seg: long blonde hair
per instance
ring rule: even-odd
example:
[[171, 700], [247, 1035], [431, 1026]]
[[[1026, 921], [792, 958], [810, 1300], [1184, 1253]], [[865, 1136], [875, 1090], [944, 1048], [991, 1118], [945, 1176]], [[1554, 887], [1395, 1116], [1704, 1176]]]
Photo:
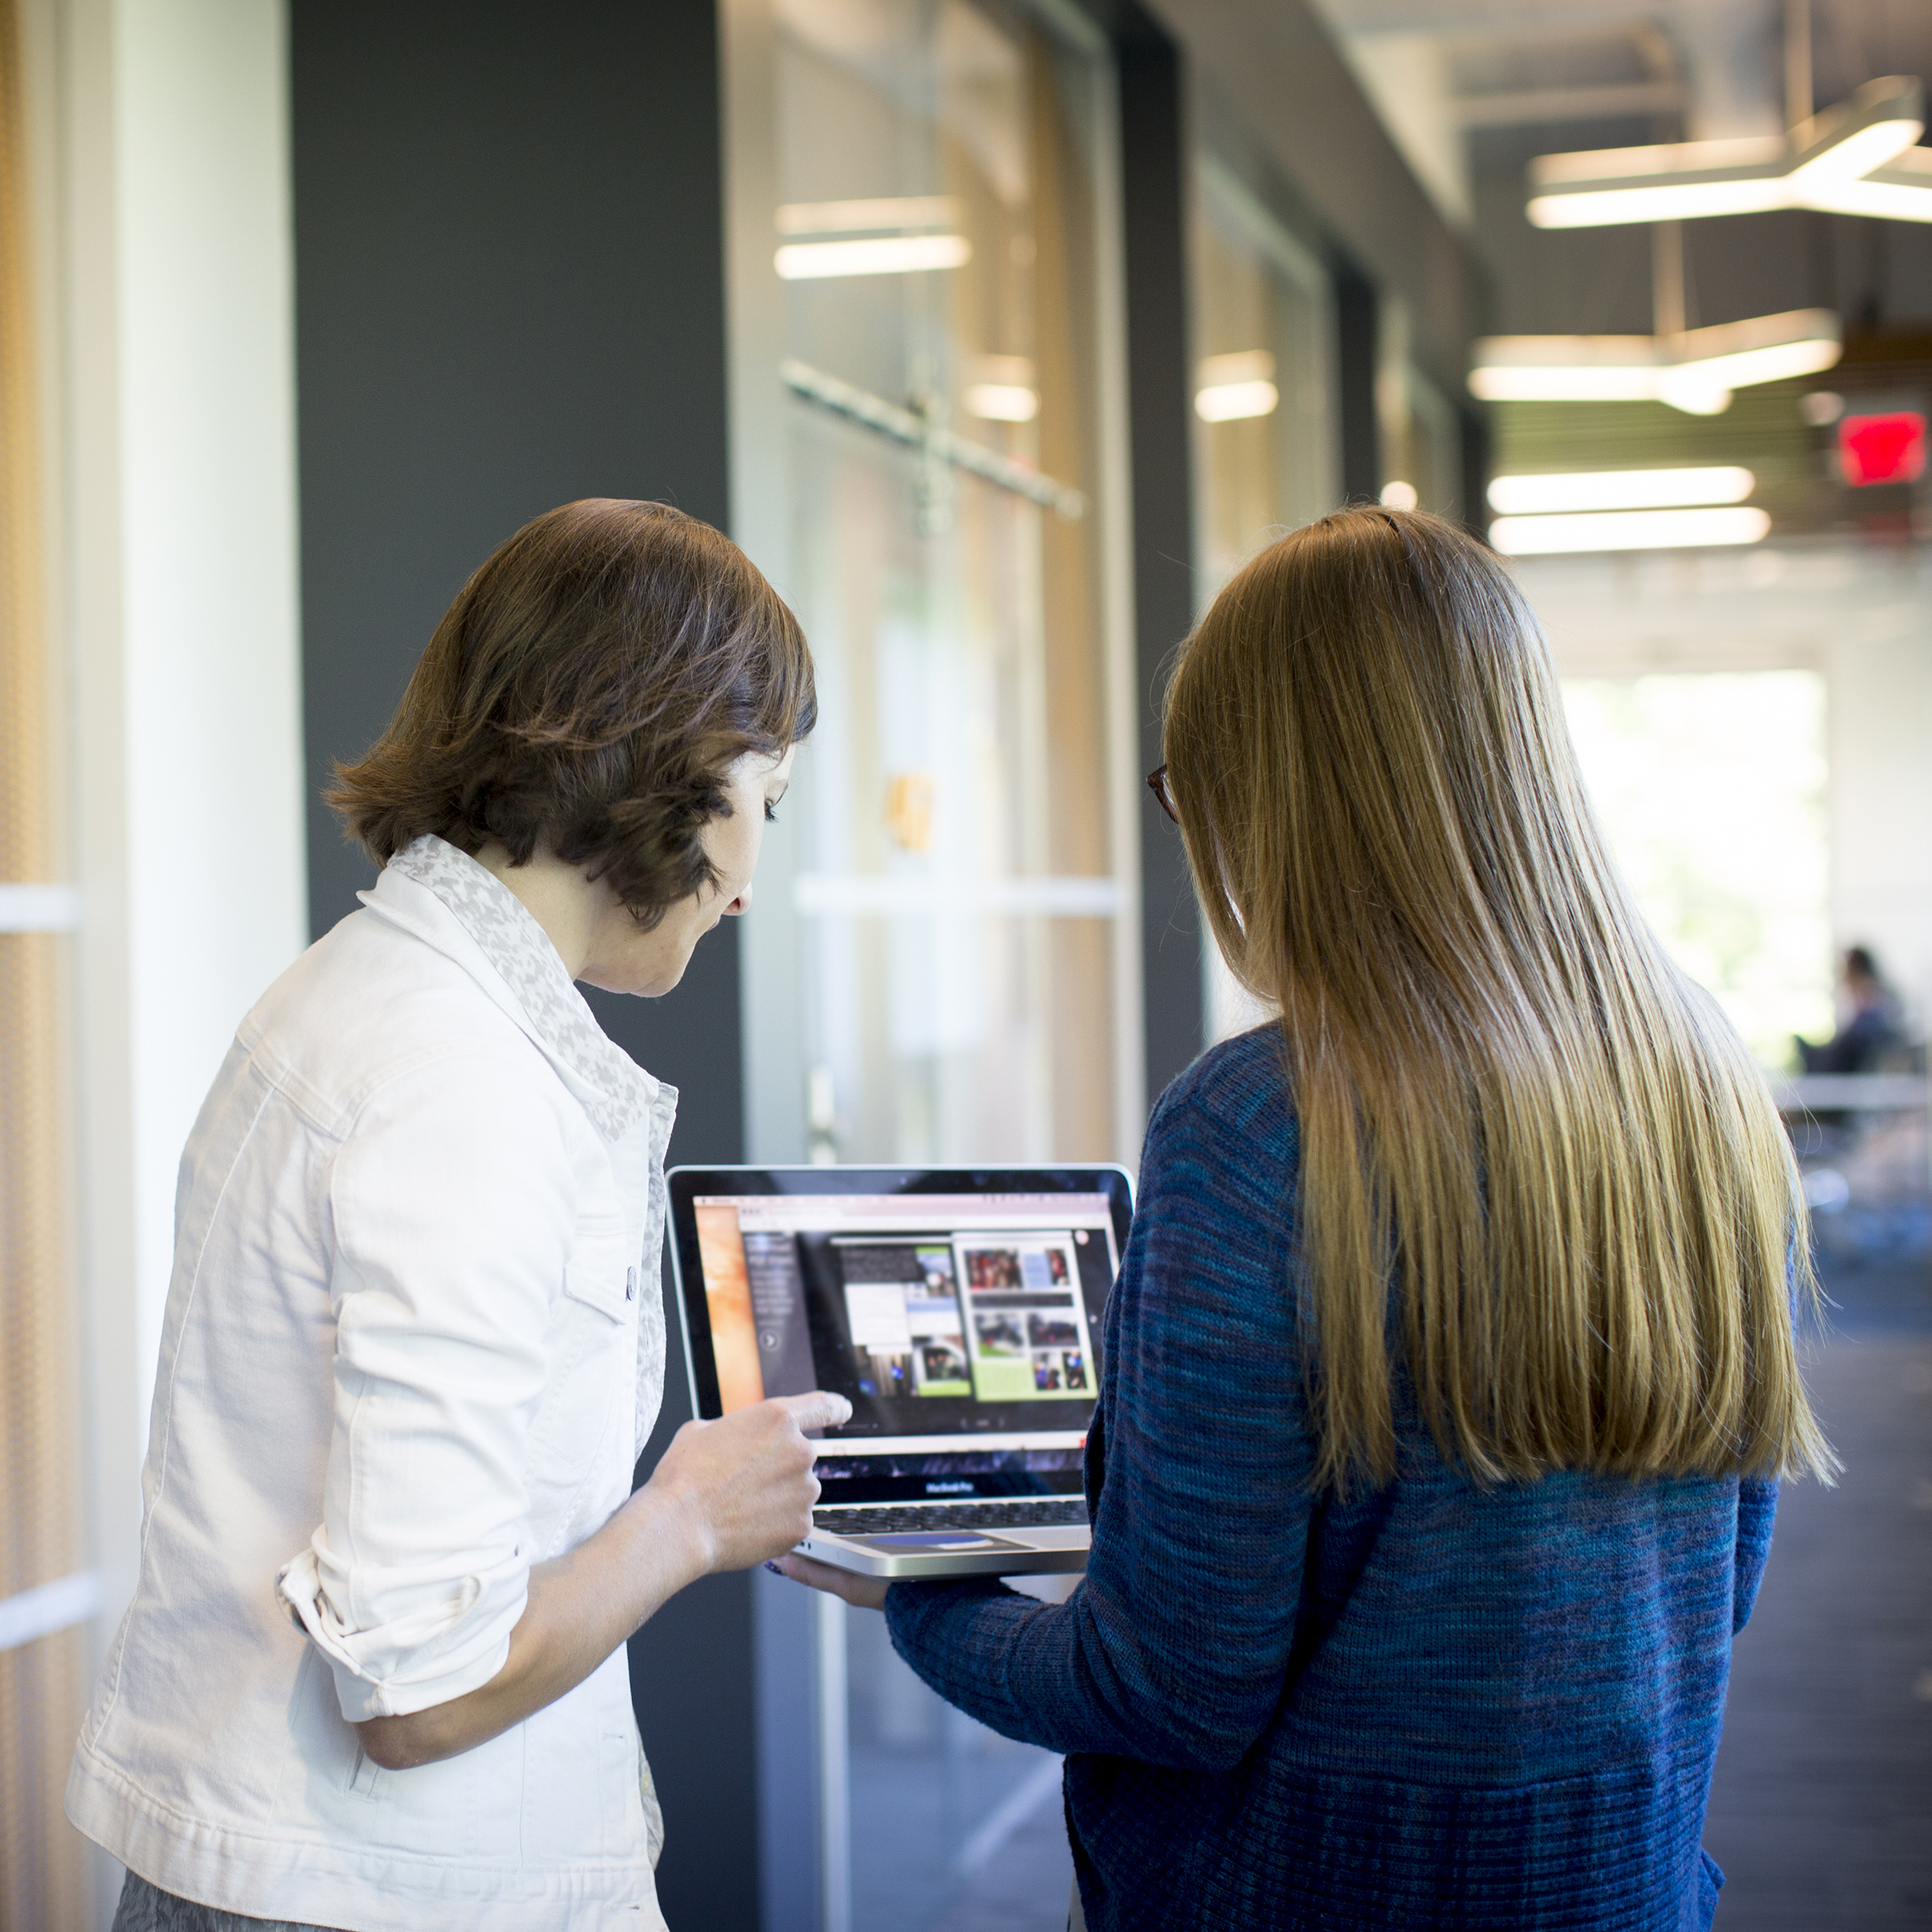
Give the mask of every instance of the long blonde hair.
[[1835, 1465], [1807, 1405], [1794, 1354], [1793, 1293], [1814, 1294], [1796, 1167], [1761, 1073], [1715, 1003], [1673, 966], [1628, 897], [1584, 797], [1546, 642], [1523, 597], [1492, 554], [1451, 525], [1426, 514], [1349, 509], [1292, 534], [1256, 556], [1224, 589], [1183, 651], [1169, 686], [1164, 739], [1171, 788], [1208, 921], [1235, 976], [1278, 1006], [1301, 1141], [1299, 1293], [1323, 1482], [1394, 1473], [1393, 1283], [1403, 1367], [1435, 1442], [1479, 1480], [1524, 1480], [1563, 1468], [1637, 1476], [1830, 1472]]

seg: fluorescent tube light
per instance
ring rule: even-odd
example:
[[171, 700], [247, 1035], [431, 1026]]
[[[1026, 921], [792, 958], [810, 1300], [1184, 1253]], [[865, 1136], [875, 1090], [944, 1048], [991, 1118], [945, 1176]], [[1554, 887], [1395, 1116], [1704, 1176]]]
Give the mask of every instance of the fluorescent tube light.
[[1598, 181], [1579, 184], [1575, 190], [1551, 187], [1531, 196], [1525, 209], [1531, 224], [1545, 229], [1607, 225], [1725, 217], [1779, 209], [1792, 205], [1783, 177], [1766, 169], [1727, 176], [1713, 171], [1685, 171], [1680, 179], [1666, 176], [1623, 185]]
[[908, 229], [919, 228], [957, 228], [964, 219], [962, 202], [951, 196], [865, 199], [782, 204], [775, 210], [774, 222], [778, 232], [786, 235]]
[[947, 270], [960, 267], [971, 258], [972, 249], [966, 237], [956, 233], [923, 235], [902, 235], [782, 245], [775, 252], [774, 266], [780, 278], [789, 280], [824, 279]]
[[980, 383], [967, 386], [962, 399], [968, 414], [983, 419], [1020, 423], [1032, 421], [1038, 414], [1039, 398], [1031, 387], [1012, 384]]
[[1839, 320], [1829, 310], [1804, 310], [1724, 324], [1671, 336], [1494, 336], [1477, 341], [1468, 386], [1472, 394], [1488, 401], [1661, 400], [1690, 414], [1715, 414], [1725, 409], [1735, 388], [1817, 372], [1836, 364], [1843, 351]]
[[1736, 504], [1749, 497], [1756, 481], [1749, 469], [1730, 465], [1501, 476], [1491, 481], [1487, 493], [1491, 509], [1505, 516]]
[[1468, 379], [1470, 393], [1485, 401], [1654, 400], [1659, 396], [1661, 377], [1655, 359], [1655, 337], [1496, 337], [1480, 339], [1472, 346], [1477, 363]]
[[1497, 518], [1489, 526], [1489, 541], [1496, 551], [1509, 555], [1631, 551], [1755, 543], [1768, 535], [1770, 519], [1763, 510], [1753, 507], [1670, 509], [1589, 514], [1509, 516]]
[[1266, 350], [1249, 350], [1217, 354], [1203, 358], [1197, 366], [1196, 412], [1204, 422], [1214, 423], [1265, 416], [1275, 411], [1280, 398], [1274, 379], [1276, 370], [1274, 355]]
[[[1932, 173], [1901, 159], [1911, 154], [1925, 127], [1923, 89], [1915, 76], [1893, 76], [1865, 83], [1847, 101], [1815, 116], [1782, 138], [1671, 144], [1546, 155], [1531, 163], [1528, 217], [1534, 225], [1554, 228], [1695, 219], [1797, 207], [1932, 221]], [[1875, 171], [1886, 178], [1867, 184]]]
[[1748, 324], [1730, 325], [1739, 330], [1740, 346], [1732, 349], [1721, 349], [1677, 365], [1666, 376], [1664, 394], [1669, 401], [1670, 375], [1692, 377], [1698, 383], [1732, 390], [1812, 374], [1835, 366], [1840, 358], [1843, 348], [1835, 332], [1807, 333], [1793, 340], [1750, 344], [1743, 340], [1750, 328]]

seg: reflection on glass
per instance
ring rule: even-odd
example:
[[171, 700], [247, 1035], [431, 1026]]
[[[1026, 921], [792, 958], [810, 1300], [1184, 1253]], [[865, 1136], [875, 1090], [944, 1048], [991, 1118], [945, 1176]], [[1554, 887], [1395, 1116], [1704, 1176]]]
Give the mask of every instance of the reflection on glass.
[[[1195, 225], [1196, 360], [1194, 399], [1197, 489], [1197, 602], [1203, 609], [1237, 568], [1267, 542], [1333, 508], [1340, 495], [1332, 413], [1331, 292], [1324, 269], [1287, 233], [1249, 188], [1210, 155], [1198, 164], [1198, 217]], [[1216, 947], [1203, 949], [1203, 997], [1208, 1038], [1216, 1041], [1259, 1024], [1267, 1012], [1233, 981]]]
[[1106, 1158], [1117, 1152], [1116, 929], [1127, 861], [1110, 837], [1107, 664], [1097, 589], [1094, 80], [1090, 65], [1062, 52], [1026, 14], [948, 0], [779, 0], [774, 266], [782, 280], [791, 537], [789, 588], [819, 665], [821, 720], [800, 791], [803, 864], [793, 886], [802, 935], [798, 976], [814, 1158], [852, 1160]]
[[1331, 411], [1330, 285], [1320, 263], [1290, 236], [1250, 188], [1211, 156], [1199, 164], [1198, 218], [1195, 224], [1195, 324], [1198, 350], [1194, 394], [1199, 509], [1199, 603], [1203, 605], [1244, 561], [1266, 542], [1334, 507], [1339, 489]]

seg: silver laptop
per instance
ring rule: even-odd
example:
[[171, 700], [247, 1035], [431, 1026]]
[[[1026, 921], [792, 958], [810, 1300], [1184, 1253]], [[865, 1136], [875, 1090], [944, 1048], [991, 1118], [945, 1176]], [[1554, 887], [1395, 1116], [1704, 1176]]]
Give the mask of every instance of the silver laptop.
[[1125, 1249], [1132, 1208], [1129, 1177], [1114, 1166], [972, 1170], [803, 1166], [800, 1167], [678, 1167], [669, 1174], [673, 1264], [694, 1414], [709, 1418], [770, 1397], [823, 1388], [848, 1397], [852, 1420], [824, 1433], [816, 1469], [824, 1492], [799, 1554], [866, 1575], [904, 1579], [1080, 1571], [1090, 1541], [1082, 1484], [1083, 1450], [1098, 1387], [1101, 1315]]

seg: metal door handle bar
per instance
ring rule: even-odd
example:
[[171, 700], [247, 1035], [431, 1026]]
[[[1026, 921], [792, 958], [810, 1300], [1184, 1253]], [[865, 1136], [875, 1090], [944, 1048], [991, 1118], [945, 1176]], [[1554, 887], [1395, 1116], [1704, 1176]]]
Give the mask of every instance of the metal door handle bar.
[[782, 382], [798, 397], [972, 474], [1070, 520], [1080, 520], [1086, 512], [1088, 501], [1081, 492], [935, 423], [919, 411], [898, 406], [795, 359], [786, 357], [778, 366]]

